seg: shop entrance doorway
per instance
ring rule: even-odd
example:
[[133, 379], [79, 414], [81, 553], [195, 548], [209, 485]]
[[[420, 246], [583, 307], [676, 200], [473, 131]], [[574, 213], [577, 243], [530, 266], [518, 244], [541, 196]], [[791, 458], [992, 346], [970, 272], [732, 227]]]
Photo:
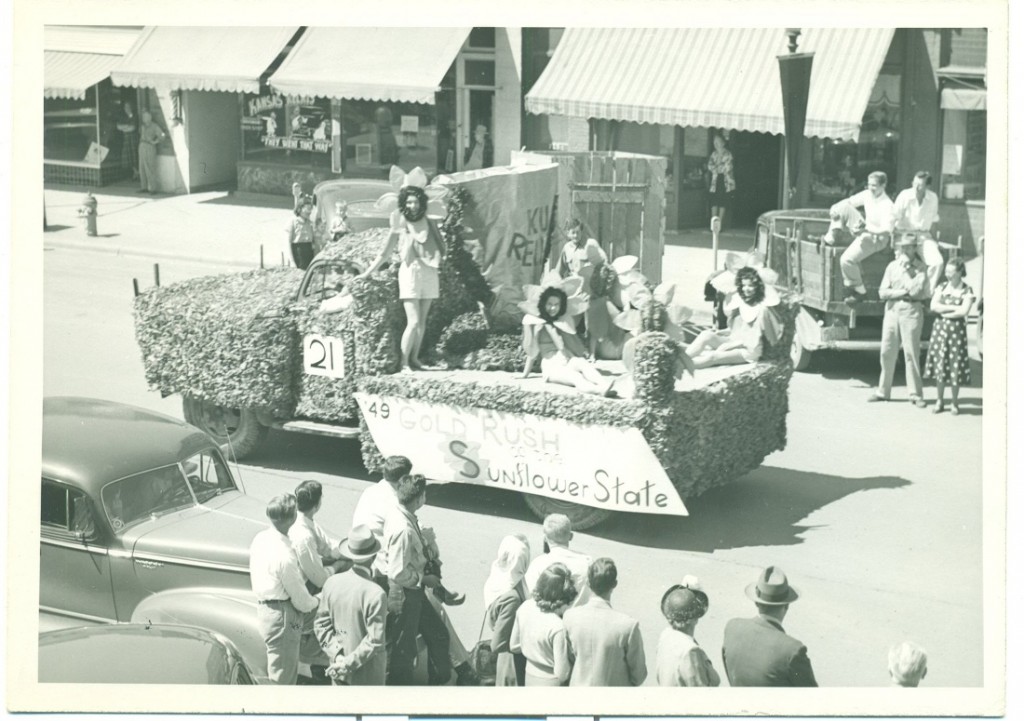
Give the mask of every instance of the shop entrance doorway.
[[779, 193], [782, 151], [782, 136], [763, 133], [733, 131], [729, 133], [728, 146], [733, 154], [736, 183], [735, 197], [730, 215], [726, 217], [726, 227], [730, 229], [753, 228], [758, 216], [764, 212], [782, 207]]

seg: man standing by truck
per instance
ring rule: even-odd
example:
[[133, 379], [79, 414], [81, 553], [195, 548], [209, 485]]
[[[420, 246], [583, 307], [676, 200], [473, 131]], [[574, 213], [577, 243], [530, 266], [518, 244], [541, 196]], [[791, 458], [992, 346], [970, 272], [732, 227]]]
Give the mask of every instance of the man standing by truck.
[[885, 192], [887, 177], [883, 171], [876, 171], [869, 174], [867, 189], [835, 204], [830, 211], [834, 214], [842, 213], [841, 205], [846, 204], [856, 207], [863, 207], [866, 224], [865, 229], [842, 254], [840, 261], [846, 293], [846, 302], [851, 303], [866, 299], [867, 291], [862, 278], [860, 264], [864, 259], [889, 246], [891, 241], [894, 218], [894, 205]]
[[939, 201], [936, 193], [929, 189], [931, 182], [931, 174], [923, 170], [915, 174], [911, 187], [903, 190], [897, 195], [894, 205], [895, 232], [899, 235], [906, 233], [916, 233], [921, 243], [919, 250], [922, 258], [927, 267], [928, 287], [928, 296], [934, 291], [941, 279], [944, 263], [938, 244], [934, 237], [933, 231], [939, 220]]

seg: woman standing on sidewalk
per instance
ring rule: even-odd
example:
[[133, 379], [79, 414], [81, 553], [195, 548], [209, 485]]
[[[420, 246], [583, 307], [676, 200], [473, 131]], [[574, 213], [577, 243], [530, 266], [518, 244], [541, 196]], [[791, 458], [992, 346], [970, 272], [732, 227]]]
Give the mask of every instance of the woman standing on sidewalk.
[[139, 154], [139, 171], [141, 188], [140, 192], [147, 193], [158, 193], [157, 178], [157, 145], [165, 136], [164, 132], [153, 120], [150, 111], [143, 111], [141, 115], [142, 123], [140, 131]]
[[310, 218], [313, 206], [311, 198], [307, 195], [302, 195], [299, 200], [294, 210], [294, 215], [287, 228], [288, 243], [293, 261], [298, 268], [304, 271], [308, 268], [314, 257], [313, 243], [314, 227]]
[[721, 134], [715, 133], [713, 140], [714, 149], [707, 161], [707, 169], [710, 174], [710, 181], [709, 188], [711, 212], [713, 217], [718, 217], [723, 228], [727, 208], [731, 206], [736, 186], [734, 174], [733, 155], [726, 147], [726, 140]]
[[966, 270], [963, 260], [959, 258], [951, 258], [945, 268], [946, 283], [937, 287], [931, 299], [931, 310], [939, 315], [933, 326], [924, 371], [924, 378], [933, 378], [936, 384], [937, 400], [932, 412], [941, 413], [944, 409], [944, 388], [949, 384], [952, 398], [950, 409], [953, 415], [959, 415], [958, 399], [960, 385], [970, 385], [971, 379], [966, 324], [966, 317], [974, 303], [975, 297], [973, 290], [963, 280]]

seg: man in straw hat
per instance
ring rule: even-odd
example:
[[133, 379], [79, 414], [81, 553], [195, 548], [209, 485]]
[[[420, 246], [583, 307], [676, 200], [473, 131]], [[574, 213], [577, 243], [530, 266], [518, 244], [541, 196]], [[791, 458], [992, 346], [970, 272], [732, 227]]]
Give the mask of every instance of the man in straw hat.
[[314, 627], [317, 638], [331, 662], [328, 672], [335, 684], [352, 685], [385, 685], [387, 658], [385, 643], [385, 626], [387, 611], [387, 597], [382, 588], [372, 580], [371, 566], [381, 545], [368, 526], [356, 526], [339, 548], [341, 555], [353, 564], [348, 571], [329, 576], [324, 585]]
[[917, 234], [912, 233], [902, 234], [896, 244], [897, 256], [886, 268], [879, 289], [879, 297], [887, 303], [883, 319], [880, 356], [881, 373], [877, 391], [868, 398], [869, 402], [888, 401], [890, 396], [898, 353], [902, 346], [905, 358], [907, 383], [910, 393], [910, 401], [919, 408], [925, 408], [920, 368], [921, 340], [925, 314], [925, 304], [928, 299], [927, 267], [917, 254], [919, 242]]
[[730, 620], [726, 626], [723, 645], [723, 663], [731, 686], [768, 687], [812, 687], [817, 685], [805, 646], [799, 641], [787, 635], [782, 625], [790, 604], [799, 597], [795, 588], [791, 587], [785, 574], [779, 567], [769, 566], [761, 572], [756, 582], [746, 586], [745, 593], [755, 602], [759, 613], [755, 618]]
[[662, 597], [661, 610], [670, 625], [662, 633], [658, 641], [656, 670], [658, 686], [713, 687], [719, 686], [720, 678], [709, 659], [694, 637], [697, 622], [706, 614], [710, 602], [698, 579], [691, 575], [686, 575], [681, 583], [671, 586]]

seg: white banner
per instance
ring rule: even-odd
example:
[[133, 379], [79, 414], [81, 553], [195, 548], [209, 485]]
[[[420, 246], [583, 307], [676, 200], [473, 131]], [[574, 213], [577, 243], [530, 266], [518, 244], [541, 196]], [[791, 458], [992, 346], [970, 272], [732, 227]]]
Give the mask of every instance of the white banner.
[[597, 425], [579, 425], [562, 419], [465, 407], [458, 407], [358, 392], [355, 396], [376, 445], [383, 455], [404, 455], [412, 461], [415, 471], [437, 481], [483, 485], [534, 494], [602, 509], [668, 515], [688, 516], [685, 506], [639, 429]]

